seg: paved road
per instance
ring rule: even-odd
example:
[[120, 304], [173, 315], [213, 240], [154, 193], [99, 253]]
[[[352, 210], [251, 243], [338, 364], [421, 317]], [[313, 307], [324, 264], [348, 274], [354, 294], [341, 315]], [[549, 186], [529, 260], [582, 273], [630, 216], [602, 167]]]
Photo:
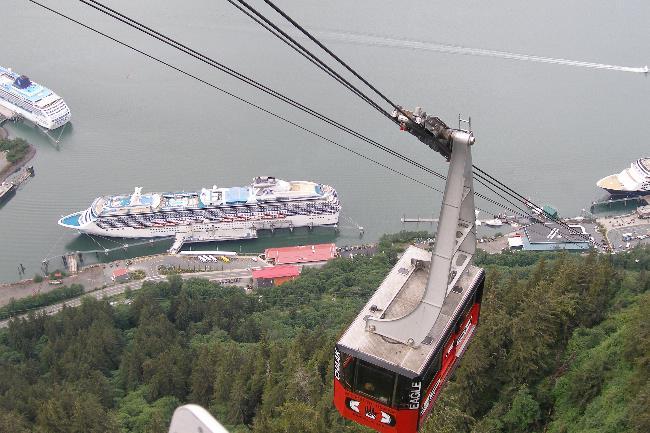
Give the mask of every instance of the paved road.
[[[76, 307], [80, 305], [83, 298], [89, 296], [98, 299], [107, 298], [124, 293], [127, 289], [136, 290], [141, 289], [143, 281], [158, 281], [165, 280], [167, 276], [161, 275], [157, 275], [140, 280], [121, 284], [90, 292], [89, 292], [77, 298], [70, 299], [60, 303], [34, 310], [35, 313], [43, 312], [49, 315], [55, 314], [62, 310], [64, 306], [71, 307]], [[232, 269], [234, 270], [215, 271], [180, 274], [183, 279], [196, 278], [205, 278], [211, 281], [220, 282], [233, 279], [241, 279], [235, 284], [244, 285], [250, 283], [252, 277], [252, 273], [251, 269]], [[7, 327], [10, 319], [0, 321], [0, 328]], [[28, 315], [24, 314], [15, 317], [22, 318]]]
[[[180, 269], [187, 271], [193, 271], [210, 272], [216, 270], [229, 270], [253, 268], [267, 265], [256, 257], [240, 256], [233, 258], [229, 263], [219, 262], [202, 263], [198, 258], [189, 256], [178, 256], [164, 254], [160, 255], [148, 256], [127, 260], [119, 260], [104, 264], [97, 264], [85, 267], [78, 273], [61, 279], [62, 284], [68, 286], [72, 284], [81, 284], [88, 292], [108, 286], [113, 285], [113, 271], [118, 268], [126, 268], [130, 271], [140, 270], [144, 271], [147, 277], [155, 277], [160, 275], [160, 267]], [[7, 305], [12, 299], [18, 299], [53, 290], [61, 286], [48, 284], [47, 280], [37, 283], [30, 279], [14, 283], [0, 285], [0, 306]]]

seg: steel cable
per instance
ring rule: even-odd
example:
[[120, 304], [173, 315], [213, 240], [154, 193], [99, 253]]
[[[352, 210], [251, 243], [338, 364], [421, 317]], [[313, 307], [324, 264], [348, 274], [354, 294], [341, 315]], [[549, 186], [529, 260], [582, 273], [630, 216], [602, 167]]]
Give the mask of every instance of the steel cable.
[[[250, 78], [195, 51], [154, 30], [147, 27], [121, 14], [122, 18], [100, 9], [84, 0], [79, 1], [117, 19], [122, 22], [202, 61], [281, 100], [330, 124], [399, 158], [441, 179], [446, 179], [446, 177], [411, 159], [366, 137], [359, 133], [271, 89]], [[400, 175], [438, 192], [443, 192], [435, 188], [353, 150], [348, 148], [257, 105], [203, 80], [176, 67], [90, 27], [33, 0], [28, 0], [82, 26], [165, 65], [218, 90], [247, 104], [265, 112], [322, 139], [338, 146]], [[503, 208], [503, 204], [493, 200], [479, 193], [475, 193], [478, 197]], [[495, 191], [484, 183], [479, 181], [494, 193]], [[506, 207], [506, 209], [516, 213], [513, 209]], [[525, 213], [528, 217], [532, 215]], [[479, 209], [489, 214], [489, 212]], [[501, 198], [505, 198], [499, 194]]]

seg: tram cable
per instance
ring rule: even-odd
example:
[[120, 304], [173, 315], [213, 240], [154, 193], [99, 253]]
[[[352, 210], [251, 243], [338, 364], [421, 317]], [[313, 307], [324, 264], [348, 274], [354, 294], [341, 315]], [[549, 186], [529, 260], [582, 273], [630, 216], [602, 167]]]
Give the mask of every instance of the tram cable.
[[[379, 111], [392, 121], [399, 123], [397, 119], [381, 108], [366, 95], [344, 78], [284, 31], [272, 22], [244, 0], [227, 0], [231, 4], [254, 21], [272, 34], [318, 67]], [[345, 66], [350, 71], [365, 84], [370, 87], [397, 110], [404, 114], [401, 108], [396, 105], [338, 57], [312, 36], [297, 23], [273, 4], [274, 3], [265, 0], [267, 3], [293, 24], [299, 27], [302, 32]], [[528, 212], [505, 197], [487, 184], [488, 180], [485, 179], [478, 182], [525, 214]], [[251, 12], [246, 11], [234, 2], [237, 1]], [[512, 209], [507, 208], [508, 211], [518, 213]], [[99, 3], [94, 0], [89, 0], [95, 3]], [[503, 207], [503, 203], [498, 205]], [[251, 15], [252, 12], [255, 16]]]
[[[445, 176], [361, 134], [321, 114], [250, 78], [224, 65], [145, 25], [113, 9], [106, 6], [95, 0], [79, 0], [83, 3], [130, 26], [196, 58], [213, 66], [228, 74], [245, 82], [303, 111], [306, 109], [314, 116], [336, 127], [393, 155], [445, 181]], [[480, 193], [475, 193], [478, 197], [514, 213], [519, 213], [511, 208], [488, 198]], [[348, 83], [351, 91], [360, 93], [363, 100], [370, 99], [359, 91], [340, 75], [336, 74], [338, 78], [337, 81]], [[247, 13], [247, 15], [278, 37], [273, 31]], [[523, 214], [522, 216], [533, 217], [520, 207], [515, 205]], [[388, 116], [392, 120], [396, 120], [386, 112], [380, 109], [379, 111]], [[294, 40], [292, 40], [305, 51], [309, 51]], [[320, 68], [329, 73], [330, 70], [325, 69], [317, 64]], [[284, 43], [291, 44], [284, 39], [280, 38]], [[238, 6], [239, 10], [246, 14], [242, 9]], [[487, 187], [492, 191], [495, 189]], [[293, 45], [292, 49], [297, 50]], [[312, 59], [316, 57], [311, 55]]]
[[[235, 0], [243, 5], [259, 18], [254, 17], [248, 12], [244, 10], [232, 0], [226, 0], [230, 3], [283, 42], [313, 63], [318, 61], [317, 66], [331, 76], [335, 75], [334, 78], [374, 107], [376, 108], [377, 104], [342, 77], [302, 45], [265, 17], [253, 7], [243, 0]], [[294, 25], [299, 28], [299, 30], [342, 64], [359, 79], [368, 86], [401, 113], [406, 115], [400, 107], [395, 104], [320, 42], [312, 36], [307, 31], [271, 2], [267, 0], [264, 1]], [[479, 174], [481, 184], [527, 215], [527, 211], [523, 209], [505, 197], [487, 184], [491, 182]], [[383, 110], [379, 109], [380, 112], [393, 121], [397, 121], [395, 117], [391, 116]], [[265, 21], [262, 24], [259, 19]]]
[[[358, 73], [344, 61], [335, 54], [305, 29], [271, 1], [269, 0], [264, 0], [264, 2], [272, 8], [279, 14], [288, 21], [302, 33], [332, 57], [379, 96], [401, 114], [406, 115], [402, 110], [402, 108], [393, 102]], [[241, 3], [245, 1], [242, 0], [237, 0]]]
[[[79, 0], [79, 1], [136, 29], [174, 48], [224, 72], [229, 75], [254, 87], [292, 106], [366, 142], [386, 152], [420, 168], [424, 166], [392, 149], [391, 149], [336, 121], [280, 93], [239, 72], [220, 63], [178, 42], [173, 39], [142, 24], [118, 12], [111, 12], [114, 10], [102, 5], [101, 7], [91, 4], [86, 0]], [[434, 171], [428, 171], [433, 175], [444, 180], [445, 176]], [[94, 0], [90, 0], [94, 3], [102, 4]], [[102, 6], [106, 10], [101, 9]]]
[[[79, 0], [79, 1], [152, 37], [207, 64], [216, 68], [227, 74], [256, 88], [294, 107], [335, 127], [375, 146], [395, 156], [400, 157], [397, 152], [379, 143], [311, 108], [233, 69], [153, 29], [129, 17], [94, 0]], [[443, 180], [445, 175], [437, 173], [432, 173]], [[391, 115], [384, 111], [389, 117]], [[414, 161], [408, 161], [407, 162], [414, 163]]]
[[[132, 27], [206, 63], [267, 93], [303, 111], [308, 110], [308, 113], [332, 125], [401, 159], [445, 181], [445, 176], [361, 134], [354, 130], [319, 113], [244, 75], [202, 54], [167, 36], [113, 9], [106, 6], [95, 0], [79, 0], [83, 3]], [[478, 197], [512, 212], [518, 212], [479, 193], [475, 193]], [[529, 217], [533, 216], [517, 206], [519, 210]], [[380, 109], [379, 111], [386, 114], [390, 119], [395, 120], [391, 115]], [[357, 90], [363, 99], [370, 99]], [[349, 84], [344, 78], [337, 74], [339, 79]], [[355, 87], [350, 84], [352, 92]], [[261, 26], [263, 24], [256, 20]], [[322, 70], [328, 71], [319, 66]]]
[[[248, 77], [185, 46], [162, 34], [123, 15], [124, 19], [90, 4], [85, 0], [79, 1], [98, 10], [185, 53], [226, 73], [317, 118], [381, 149], [441, 179], [446, 179], [446, 177], [411, 159], [329, 118], [275, 91]], [[203, 80], [153, 56], [82, 23], [33, 0], [29, 1], [116, 42], [201, 82], [245, 103], [295, 126], [309, 133], [327, 141], [413, 181], [441, 193], [441, 191], [429, 185], [351, 149], [344, 146], [253, 103]], [[476, 196], [505, 209], [518, 213], [512, 209], [479, 193], [475, 192]], [[531, 217], [533, 216], [524, 211], [525, 216]], [[489, 214], [491, 212], [479, 209]], [[133, 23], [128, 22], [124, 20], [132, 21]]]
[[396, 123], [396, 119], [366, 95], [322, 61], [280, 28], [271, 22], [265, 17], [245, 2], [237, 0], [238, 1], [251, 10], [251, 12], [247, 11], [233, 0], [226, 0], [232, 5], [254, 21], [259, 25], [264, 28], [277, 38], [286, 43], [287, 45], [327, 74], [361, 98], [365, 102], [369, 104], [383, 115]]
[[[382, 108], [375, 102], [341, 75], [330, 67], [300, 43], [271, 21], [244, 0], [226, 0], [231, 4], [283, 42], [313, 63], [318, 67], [361, 98], [363, 100], [369, 104], [383, 115], [398, 125], [399, 123], [396, 118]], [[239, 5], [234, 2], [236, 1], [251, 12], [245, 10]]]
[[[360, 157], [384, 168], [407, 179], [440, 193], [444, 193], [442, 191], [405, 173], [391, 167], [365, 155], [311, 130], [282, 116], [264, 108], [248, 100], [215, 85], [205, 80], [137, 48], [66, 15], [34, 0], [28, 0], [28, 1], [70, 21], [142, 55], [154, 61], [202, 83], [231, 97], [302, 130], [321, 139], [337, 146]], [[436, 176], [444, 176], [432, 171]], [[479, 209], [485, 212], [489, 213], [487, 210]]]
[[[322, 49], [378, 95], [390, 104], [398, 111], [408, 117], [399, 106], [395, 104], [379, 90], [365, 79], [357, 72], [338, 56], [329, 49], [315, 37], [270, 0], [263, 1], [273, 9], [303, 34]], [[475, 165], [471, 165], [475, 170], [474, 175], [480, 177], [484, 182], [478, 182], [487, 187], [486, 182], [525, 205], [529, 205], [533, 207], [541, 208], [517, 192]], [[556, 217], [546, 214], [546, 217], [569, 230], [570, 233], [589, 241], [592, 242], [589, 236], [578, 232], [563, 221]], [[241, 3], [247, 5], [244, 0], [236, 0]], [[496, 192], [490, 187], [488, 187], [491, 191]], [[504, 198], [501, 194], [497, 194], [502, 198]], [[254, 12], [259, 16], [259, 12]], [[253, 10], [254, 8], [247, 6]], [[509, 203], [513, 204], [509, 199]]]
[[[316, 44], [345, 68], [352, 73], [377, 94], [398, 110], [403, 114], [406, 114], [381, 92], [353, 69], [348, 64], [335, 54], [303, 27], [270, 0], [263, 1], [272, 8], [295, 27], [309, 39]], [[527, 199], [517, 192], [475, 165], [473, 167], [475, 171], [474, 175], [480, 178], [479, 182], [492, 191], [496, 193], [494, 189], [487, 186], [485, 182], [492, 184], [495, 187], [525, 205], [529, 205], [533, 207], [540, 208], [539, 206]], [[589, 237], [581, 233], [577, 232], [567, 224], [556, 217], [546, 214], [548, 218], [568, 229], [573, 234], [592, 242]], [[236, 0], [245, 5], [245, 0]], [[501, 198], [505, 199], [502, 194], [497, 193]], [[514, 205], [510, 200], [506, 200], [510, 203]]]
[[[89, 0], [93, 5], [84, 0], [79, 1], [104, 13], [105, 10], [122, 18], [162, 38], [210, 61], [215, 61], [220, 67], [228, 68], [226, 66], [211, 59], [179, 42], [174, 40], [163, 34], [99, 2], [94, 0]], [[326, 73], [356, 94], [366, 102], [370, 104], [387, 117], [391, 117], [389, 113], [384, 110], [364, 95], [357, 89], [348, 82], [345, 82], [335, 75], [335, 71], [330, 72], [326, 69], [328, 65], [318, 65], [318, 59], [311, 57], [302, 51], [297, 47], [290, 45], [290, 47], [314, 64], [325, 71]], [[228, 0], [234, 6], [277, 37], [283, 38], [272, 29], [238, 5], [232, 1]], [[235, 73], [243, 78], [250, 79], [244, 75], [239, 73], [231, 68], [227, 69]], [[267, 87], [268, 90], [272, 91], [274, 90]]]
[[[166, 62], [158, 58], [104, 33], [38, 2], [34, 0], [29, 1], [98, 34], [166, 66], [234, 98], [296, 127], [315, 136], [331, 143], [360, 157], [376, 164], [405, 178], [442, 194], [444, 192], [405, 173], [384, 164], [350, 148], [340, 144], [307, 128], [236, 95]], [[406, 161], [439, 178], [445, 180], [445, 176], [432, 170], [425, 166], [407, 158]], [[503, 208], [503, 204], [489, 198], [479, 193], [475, 193], [476, 196], [490, 203]], [[477, 208], [485, 213], [490, 214], [486, 209]], [[517, 212], [506, 207], [506, 209], [517, 213]]]

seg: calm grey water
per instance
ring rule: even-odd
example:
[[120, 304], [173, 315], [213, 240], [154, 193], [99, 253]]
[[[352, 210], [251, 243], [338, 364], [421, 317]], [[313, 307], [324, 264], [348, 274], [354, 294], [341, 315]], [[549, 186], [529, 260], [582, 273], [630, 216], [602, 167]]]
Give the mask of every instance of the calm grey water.
[[[28, 75], [64, 96], [74, 116], [59, 148], [27, 125], [9, 126], [12, 135], [25, 137], [37, 147], [36, 174], [0, 212], [0, 282], [18, 279], [17, 264], [24, 263], [28, 278], [38, 271], [43, 258], [59, 256], [67, 250], [97, 249], [97, 242], [60, 228], [55, 222], [61, 215], [85, 208], [99, 194], [130, 191], [137, 185], [148, 191], [194, 189], [215, 183], [226, 186], [247, 184], [254, 175], [269, 174], [288, 179], [307, 179], [332, 184], [339, 192], [345, 212], [339, 235], [327, 232], [280, 234], [240, 246], [251, 251], [270, 245], [334, 240], [341, 245], [356, 242], [359, 236], [348, 218], [366, 227], [365, 241], [375, 240], [383, 233], [401, 230], [401, 216], [428, 216], [437, 211], [440, 195], [255, 110], [23, 0], [2, 0], [0, 64]], [[394, 100], [406, 106], [420, 105], [454, 125], [457, 114], [471, 115], [478, 140], [474, 150], [474, 163], [536, 201], [555, 205], [563, 215], [574, 215], [600, 195], [594, 182], [648, 153], [649, 78], [636, 74], [490, 58], [333, 43], [328, 44]], [[360, 33], [627, 66], [642, 66], [650, 62], [650, 3], [641, 0], [602, 2], [427, 1], [416, 0], [406, 3], [382, 0], [310, 2], [277, 0], [279, 4], [308, 27], [323, 30]], [[446, 172], [445, 161], [379, 115], [289, 49], [250, 22], [225, 1], [109, 0], [105, 3], [321, 111], [439, 171]], [[154, 54], [205, 79], [252, 100], [403, 172], [441, 188], [441, 183], [367, 145], [268, 98], [213, 69], [145, 37], [74, 0], [42, 0], [46, 4]], [[487, 210], [500, 210], [479, 200], [476, 204]], [[148, 253], [156, 248], [140, 247], [136, 253]], [[100, 239], [103, 248], [117, 245]]]

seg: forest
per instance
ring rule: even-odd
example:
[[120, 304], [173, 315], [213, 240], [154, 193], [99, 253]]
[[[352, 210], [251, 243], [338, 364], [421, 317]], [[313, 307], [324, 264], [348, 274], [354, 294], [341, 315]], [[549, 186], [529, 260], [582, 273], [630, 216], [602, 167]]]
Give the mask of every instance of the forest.
[[[294, 281], [248, 294], [236, 287], [223, 287], [202, 279], [183, 280], [171, 275], [166, 282], [144, 282], [142, 289], [128, 293], [118, 302], [85, 299], [79, 308], [67, 308], [53, 316], [30, 315], [28, 319], [14, 320], [0, 334], [0, 432], [108, 432], [165, 433], [174, 408], [188, 401], [202, 405], [233, 432], [278, 433], [370, 432], [341, 418], [332, 406], [333, 344], [396, 261], [406, 242], [428, 234], [407, 232], [383, 237], [376, 256], [334, 260], [321, 269], [307, 269]], [[428, 433], [487, 432], [650, 432], [650, 326], [646, 317], [650, 307], [650, 249], [637, 249], [622, 255], [548, 253], [543, 255], [523, 252], [495, 255], [477, 254], [476, 261], [488, 271], [479, 330], [421, 432]]]

